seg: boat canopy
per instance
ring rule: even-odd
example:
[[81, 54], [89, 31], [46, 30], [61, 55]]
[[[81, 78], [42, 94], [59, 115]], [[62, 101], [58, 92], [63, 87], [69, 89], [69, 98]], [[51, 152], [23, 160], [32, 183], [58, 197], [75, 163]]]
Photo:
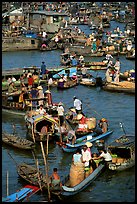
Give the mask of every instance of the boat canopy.
[[69, 72], [69, 77], [71, 77], [77, 73], [77, 68], [76, 67], [72, 67], [70, 68], [65, 68], [61, 71], [54, 75], [53, 74], [53, 78], [58, 79], [62, 77], [60, 76], [64, 74], [64, 76], [67, 76], [68, 72], [69, 69], [70, 74]]
[[55, 119], [48, 115], [44, 115], [41, 114], [34, 116], [30, 118], [28, 118], [28, 123], [29, 121], [32, 125], [34, 122], [37, 123], [43, 120], [46, 120], [52, 123], [57, 124], [59, 123], [55, 120]]

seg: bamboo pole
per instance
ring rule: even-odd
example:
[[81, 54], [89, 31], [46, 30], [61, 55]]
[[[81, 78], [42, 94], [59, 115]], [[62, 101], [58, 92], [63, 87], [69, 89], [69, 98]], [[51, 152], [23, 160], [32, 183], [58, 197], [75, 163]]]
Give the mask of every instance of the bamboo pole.
[[35, 141], [34, 130], [34, 125], [32, 123], [32, 135], [34, 143], [37, 141]]
[[38, 181], [40, 188], [41, 192], [42, 190], [42, 188], [40, 176], [39, 165], [38, 160], [35, 156], [34, 151], [32, 151], [33, 156], [35, 161], [36, 167], [38, 171]]
[[[48, 172], [48, 166], [47, 159], [48, 153], [45, 158], [45, 156], [44, 147], [43, 149], [43, 144], [44, 143], [40, 142], [42, 153], [44, 161], [45, 167], [46, 177], [48, 192], [48, 201], [51, 202], [51, 198], [49, 185]], [[47, 136], [47, 144], [48, 142], [48, 134]], [[48, 147], [47, 145], [47, 149], [48, 151]]]
[[9, 174], [7, 170], [7, 197], [9, 194], [9, 190], [8, 185], [9, 187], [9, 181], [8, 183], [9, 179]]

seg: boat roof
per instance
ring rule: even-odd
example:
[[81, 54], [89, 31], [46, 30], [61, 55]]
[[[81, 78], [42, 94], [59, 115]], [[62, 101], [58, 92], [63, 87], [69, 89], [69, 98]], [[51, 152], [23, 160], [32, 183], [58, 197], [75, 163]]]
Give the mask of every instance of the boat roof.
[[33, 124], [35, 122], [36, 123], [41, 121], [42, 120], [47, 120], [52, 123], [58, 124], [56, 120], [49, 115], [37, 114], [39, 115], [34, 116], [30, 118], [28, 118], [28, 121]]

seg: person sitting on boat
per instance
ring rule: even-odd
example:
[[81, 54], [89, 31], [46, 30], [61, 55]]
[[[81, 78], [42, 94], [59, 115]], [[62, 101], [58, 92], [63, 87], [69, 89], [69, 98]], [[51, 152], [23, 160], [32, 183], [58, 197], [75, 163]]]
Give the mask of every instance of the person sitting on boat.
[[107, 119], [103, 118], [99, 121], [99, 126], [102, 130], [102, 133], [106, 133], [108, 130], [108, 123]]
[[83, 64], [82, 66], [81, 71], [82, 74], [82, 78], [86, 78], [87, 76], [87, 69]]
[[35, 110], [40, 114], [46, 114], [46, 110], [43, 108], [43, 104], [42, 103], [39, 107], [39, 109]]
[[58, 173], [58, 169], [57, 168], [53, 168], [53, 172], [51, 176], [50, 175], [51, 182], [51, 186], [56, 187], [54, 186], [58, 186], [62, 187], [62, 185], [59, 174]]
[[76, 110], [76, 112], [77, 114], [82, 112], [82, 103], [80, 99], [78, 99], [75, 95], [73, 98], [74, 102], [74, 106]]
[[109, 61], [111, 60], [109, 59], [113, 59], [113, 56], [111, 54], [107, 54], [105, 58]]
[[67, 135], [67, 143], [70, 143], [70, 141], [72, 145], [75, 144], [76, 139], [76, 135], [74, 130], [69, 130], [68, 134]]
[[13, 93], [17, 91], [19, 89], [15, 88], [15, 86], [14, 82], [11, 82], [9, 85], [8, 89], [8, 93]]
[[112, 163], [112, 157], [109, 152], [103, 149], [100, 149], [99, 151], [100, 155], [98, 157], [94, 157], [94, 160], [103, 159], [103, 160], [99, 162], [99, 166], [102, 162], [103, 165], [105, 162], [106, 167], [111, 161]]
[[82, 54], [79, 58], [80, 65], [82, 63], [84, 63], [84, 58]]

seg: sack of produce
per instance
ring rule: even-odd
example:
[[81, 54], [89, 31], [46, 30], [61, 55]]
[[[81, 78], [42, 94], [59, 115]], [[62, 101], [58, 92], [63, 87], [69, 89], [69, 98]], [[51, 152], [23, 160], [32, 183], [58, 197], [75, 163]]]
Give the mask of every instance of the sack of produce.
[[82, 181], [84, 180], [84, 164], [83, 163], [81, 164], [76, 165], [72, 164], [70, 170], [70, 183], [71, 187], [72, 187], [78, 184]]

